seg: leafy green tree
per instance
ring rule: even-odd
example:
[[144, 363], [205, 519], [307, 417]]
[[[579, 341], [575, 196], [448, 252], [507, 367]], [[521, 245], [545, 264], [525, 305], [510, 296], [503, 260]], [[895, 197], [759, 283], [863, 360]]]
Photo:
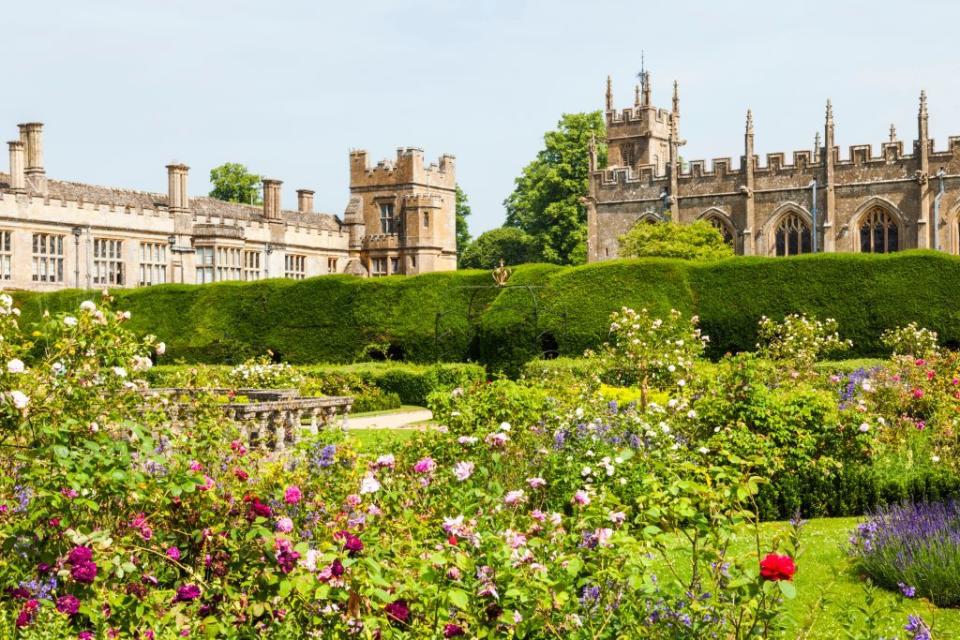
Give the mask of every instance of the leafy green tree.
[[208, 195], [219, 200], [237, 202], [248, 204], [263, 204], [258, 189], [262, 177], [248, 171], [244, 164], [227, 162], [210, 170], [210, 182], [214, 186]]
[[536, 260], [537, 252], [533, 238], [520, 229], [509, 227], [503, 227], [484, 232], [465, 248], [462, 256], [461, 267], [466, 268], [475, 268], [492, 269], [499, 265], [501, 259], [508, 265], [515, 265]]
[[462, 260], [463, 253], [472, 240], [469, 232], [467, 218], [471, 214], [471, 210], [467, 196], [460, 186], [456, 184], [456, 202], [455, 206], [456, 224], [456, 236], [458, 263]]
[[715, 227], [707, 221], [700, 220], [690, 224], [679, 224], [674, 222], [652, 223], [639, 222], [626, 234], [620, 238], [620, 256], [625, 257], [665, 257], [695, 260], [714, 260], [734, 256], [734, 251]]
[[544, 135], [545, 146], [516, 180], [514, 192], [504, 201], [507, 212], [506, 226], [518, 227], [533, 237], [540, 261], [562, 264], [578, 264], [586, 261], [586, 208], [581, 199], [588, 194], [590, 143], [594, 137], [597, 145], [598, 166], [603, 167], [606, 163], [605, 126], [602, 114], [597, 111], [589, 113], [563, 114], [556, 129]]

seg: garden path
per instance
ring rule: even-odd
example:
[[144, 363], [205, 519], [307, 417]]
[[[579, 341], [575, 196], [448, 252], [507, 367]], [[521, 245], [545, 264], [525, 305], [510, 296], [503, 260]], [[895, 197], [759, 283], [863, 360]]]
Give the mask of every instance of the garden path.
[[349, 429], [391, 429], [408, 427], [416, 423], [424, 422], [432, 419], [433, 415], [429, 409], [423, 409], [405, 410], [368, 416], [348, 417], [344, 422], [344, 428]]

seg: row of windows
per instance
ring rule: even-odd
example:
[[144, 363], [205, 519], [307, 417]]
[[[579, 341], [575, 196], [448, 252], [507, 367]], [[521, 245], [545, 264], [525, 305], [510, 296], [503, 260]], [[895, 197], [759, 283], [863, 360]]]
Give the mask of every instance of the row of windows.
[[[196, 282], [201, 283], [228, 280], [260, 280], [261, 276], [261, 251], [219, 247], [198, 247], [196, 251]], [[64, 235], [39, 233], [32, 236], [32, 280], [36, 282], [64, 283]], [[122, 240], [95, 238], [93, 244], [92, 283], [96, 285], [123, 286], [126, 282]], [[168, 247], [166, 243], [140, 242], [138, 285], [144, 286], [167, 283], [168, 263]], [[12, 231], [0, 229], [0, 280], [12, 280], [13, 266]], [[285, 277], [299, 279], [306, 278], [306, 255], [286, 254], [285, 259]], [[328, 272], [337, 272], [337, 258], [328, 258]]]
[[[858, 231], [860, 251], [868, 253], [889, 253], [900, 250], [899, 235], [899, 226], [889, 212], [881, 207], [875, 207], [862, 218]], [[807, 220], [797, 212], [791, 212], [781, 218], [774, 232], [775, 252], [777, 256], [791, 256], [812, 252], [812, 230]], [[706, 218], [721, 234], [729, 245], [733, 245], [734, 239], [731, 227], [723, 220], [715, 216]]]

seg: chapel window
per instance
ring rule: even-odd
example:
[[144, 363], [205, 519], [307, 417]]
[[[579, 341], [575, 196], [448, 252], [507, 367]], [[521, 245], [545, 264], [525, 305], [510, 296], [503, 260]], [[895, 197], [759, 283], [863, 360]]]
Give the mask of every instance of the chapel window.
[[883, 207], [874, 207], [862, 219], [859, 230], [860, 236], [860, 251], [868, 253], [888, 253], [897, 251], [899, 247], [899, 228], [892, 216]]
[[811, 228], [805, 219], [797, 212], [790, 212], [782, 218], [775, 231], [776, 256], [792, 256], [811, 252], [812, 243]]
[[720, 218], [716, 216], [710, 216], [707, 220], [721, 235], [725, 243], [733, 247], [733, 240], [734, 240], [732, 232], [728, 224]]

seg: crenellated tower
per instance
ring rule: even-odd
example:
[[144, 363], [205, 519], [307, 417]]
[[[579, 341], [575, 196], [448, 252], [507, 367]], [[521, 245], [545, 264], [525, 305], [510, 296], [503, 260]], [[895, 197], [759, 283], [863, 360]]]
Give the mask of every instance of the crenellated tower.
[[613, 104], [612, 81], [608, 75], [606, 97], [606, 117], [609, 167], [637, 167], [652, 164], [656, 175], [666, 175], [671, 157], [671, 142], [674, 129], [674, 118], [679, 124], [679, 102], [676, 96], [673, 110], [659, 109], [652, 104], [651, 74], [646, 72], [641, 75], [641, 84], [635, 91], [634, 107], [617, 111]]

